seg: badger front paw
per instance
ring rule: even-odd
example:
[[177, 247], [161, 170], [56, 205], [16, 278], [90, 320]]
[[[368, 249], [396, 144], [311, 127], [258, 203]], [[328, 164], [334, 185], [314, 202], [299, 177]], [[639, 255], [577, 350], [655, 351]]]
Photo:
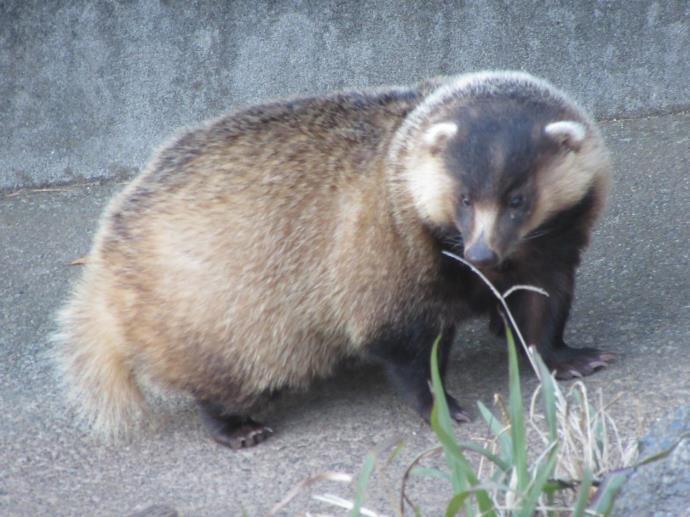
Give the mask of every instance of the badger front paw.
[[546, 352], [542, 352], [542, 356], [545, 363], [549, 370], [554, 371], [557, 379], [564, 380], [575, 378], [581, 378], [607, 366], [616, 358], [615, 354], [593, 348], [572, 348], [564, 345], [559, 347], [550, 349]]
[[[457, 423], [467, 423], [471, 422], [471, 418], [454, 397], [446, 393], [446, 400], [451, 418]], [[421, 397], [415, 405], [415, 408], [420, 416], [429, 424], [431, 420], [431, 413], [434, 400], [430, 392], [427, 396]]]

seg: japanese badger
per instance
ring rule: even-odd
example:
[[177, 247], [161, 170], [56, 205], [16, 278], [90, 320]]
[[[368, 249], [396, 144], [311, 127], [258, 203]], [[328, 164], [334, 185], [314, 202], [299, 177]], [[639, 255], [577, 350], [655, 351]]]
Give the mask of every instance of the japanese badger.
[[[461, 254], [501, 288], [528, 283], [545, 289], [549, 296], [523, 290], [509, 297], [510, 307], [527, 342], [535, 345], [550, 368], [560, 377], [587, 375], [613, 358], [597, 349], [567, 347], [562, 338], [574, 291], [575, 271], [605, 197], [609, 167], [607, 151], [596, 125], [573, 101], [549, 83], [522, 72], [481, 72], [427, 81], [417, 85], [274, 102], [232, 113], [181, 135], [159, 151], [148, 167], [111, 201], [102, 218], [84, 271], [59, 317], [53, 352], [70, 399], [97, 434], [116, 437], [133, 426], [146, 406], [139, 378], [191, 394], [213, 439], [232, 448], [248, 447], [270, 436], [271, 429], [252, 419], [249, 413], [272, 394], [285, 388], [303, 388], [314, 378], [328, 375], [341, 358], [361, 355], [380, 361], [394, 385], [424, 419], [429, 417], [432, 401], [429, 385], [431, 345], [440, 333], [440, 371], [444, 375], [457, 324], [474, 312], [496, 316], [496, 303], [488, 289], [466, 266], [442, 254], [445, 249]], [[447, 400], [456, 421], [467, 419], [460, 405], [448, 394]]]

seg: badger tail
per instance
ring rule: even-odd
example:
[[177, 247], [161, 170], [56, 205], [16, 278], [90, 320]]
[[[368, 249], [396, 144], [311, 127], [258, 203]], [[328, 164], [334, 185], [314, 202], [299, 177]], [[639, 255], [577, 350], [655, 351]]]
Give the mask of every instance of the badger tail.
[[57, 319], [58, 330], [51, 336], [52, 345], [49, 352], [55, 365], [59, 380], [63, 386], [69, 404], [75, 411], [79, 420], [101, 439], [112, 441], [126, 437], [139, 422], [145, 408], [145, 401], [125, 351], [125, 343], [116, 317], [105, 302], [103, 286], [95, 286], [82, 280], [75, 291], [71, 300], [59, 313]]

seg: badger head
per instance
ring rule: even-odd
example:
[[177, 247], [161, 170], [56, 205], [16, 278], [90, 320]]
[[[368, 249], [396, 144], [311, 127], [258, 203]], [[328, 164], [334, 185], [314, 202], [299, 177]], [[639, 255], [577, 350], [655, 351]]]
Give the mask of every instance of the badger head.
[[398, 142], [398, 151], [403, 162], [405, 182], [419, 216], [428, 224], [440, 228], [452, 228], [462, 236], [465, 258], [479, 267], [488, 268], [498, 266], [518, 252], [526, 242], [543, 232], [545, 224], [559, 213], [576, 205], [594, 191], [598, 197], [606, 182], [608, 159], [604, 145], [594, 124], [578, 107], [549, 84], [525, 74], [494, 72], [461, 77], [433, 94], [413, 113], [403, 142]]

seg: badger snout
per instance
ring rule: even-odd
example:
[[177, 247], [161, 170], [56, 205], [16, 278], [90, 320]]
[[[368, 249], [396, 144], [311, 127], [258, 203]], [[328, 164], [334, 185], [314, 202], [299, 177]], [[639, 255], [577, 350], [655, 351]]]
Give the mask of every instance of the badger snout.
[[482, 233], [476, 241], [465, 248], [464, 255], [466, 260], [467, 260], [477, 267], [491, 267], [498, 264], [498, 255], [487, 243], [483, 233]]

